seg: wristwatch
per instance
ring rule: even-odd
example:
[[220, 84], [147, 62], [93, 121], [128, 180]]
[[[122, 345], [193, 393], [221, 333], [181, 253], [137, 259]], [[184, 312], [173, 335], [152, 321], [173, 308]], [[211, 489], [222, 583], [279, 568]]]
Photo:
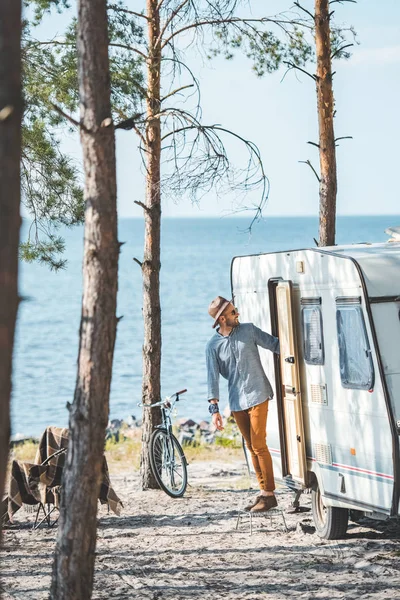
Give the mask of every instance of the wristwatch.
[[210, 403], [209, 406], [209, 411], [211, 415], [219, 413], [219, 408], [218, 403]]

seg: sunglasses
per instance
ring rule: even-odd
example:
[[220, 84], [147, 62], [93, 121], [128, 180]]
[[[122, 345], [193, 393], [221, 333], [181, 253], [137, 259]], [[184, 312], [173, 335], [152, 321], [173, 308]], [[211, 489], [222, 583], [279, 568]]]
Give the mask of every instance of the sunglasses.
[[234, 316], [239, 313], [238, 309], [235, 307], [233, 310], [223, 316]]

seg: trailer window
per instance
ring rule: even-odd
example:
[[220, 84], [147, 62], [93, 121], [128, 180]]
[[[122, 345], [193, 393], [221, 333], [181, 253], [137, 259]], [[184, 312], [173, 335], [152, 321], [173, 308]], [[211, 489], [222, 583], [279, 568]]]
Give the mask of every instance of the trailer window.
[[324, 359], [323, 331], [322, 326], [322, 314], [319, 306], [310, 306], [302, 308], [303, 329], [304, 349], [303, 347], [305, 361], [307, 364], [318, 365], [324, 365]]
[[337, 307], [337, 330], [339, 347], [340, 369], [341, 379], [343, 387], [347, 388], [362, 389], [368, 390], [373, 388], [374, 382], [374, 372], [372, 358], [363, 315], [361, 306], [341, 306]]

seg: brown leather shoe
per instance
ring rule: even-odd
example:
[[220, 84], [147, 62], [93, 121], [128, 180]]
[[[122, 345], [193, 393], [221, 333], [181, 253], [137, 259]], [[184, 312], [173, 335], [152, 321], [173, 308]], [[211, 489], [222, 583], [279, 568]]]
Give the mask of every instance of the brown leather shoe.
[[245, 506], [243, 510], [248, 511], [250, 511], [258, 502], [261, 496], [257, 496], [257, 497], [246, 506]]
[[267, 496], [261, 495], [258, 497], [258, 501], [250, 510], [250, 512], [255, 513], [267, 512], [268, 511], [273, 508], [277, 506], [277, 501], [275, 496]]

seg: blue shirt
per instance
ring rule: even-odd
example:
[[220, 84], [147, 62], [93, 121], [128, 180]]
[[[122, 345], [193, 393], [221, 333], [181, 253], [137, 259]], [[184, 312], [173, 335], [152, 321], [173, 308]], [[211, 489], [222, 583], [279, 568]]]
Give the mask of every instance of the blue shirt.
[[261, 403], [273, 396], [272, 388], [262, 366], [258, 349], [258, 345], [279, 354], [279, 339], [263, 331], [251, 323], [245, 323], [233, 328], [229, 336], [223, 336], [217, 331], [207, 344], [206, 353], [208, 380], [208, 399], [219, 398], [219, 374], [228, 380], [229, 406], [231, 411], [237, 411], [244, 410]]

